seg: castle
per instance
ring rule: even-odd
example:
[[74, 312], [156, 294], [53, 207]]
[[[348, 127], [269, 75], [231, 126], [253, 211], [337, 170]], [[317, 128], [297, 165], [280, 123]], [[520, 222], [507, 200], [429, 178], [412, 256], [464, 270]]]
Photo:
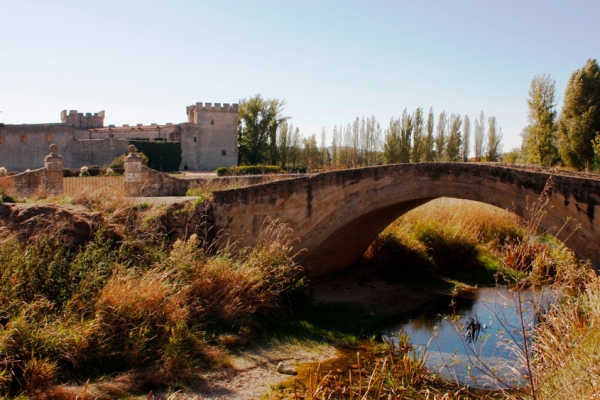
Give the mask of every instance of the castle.
[[75, 110], [61, 112], [61, 123], [9, 125], [0, 125], [0, 166], [10, 171], [19, 171], [43, 167], [43, 160], [51, 143], [56, 144], [67, 168], [79, 168], [83, 166], [97, 165], [102, 166], [109, 164], [114, 158], [126, 153], [130, 140], [155, 140], [180, 142], [182, 151], [180, 170], [211, 171], [223, 166], [227, 167], [237, 165], [237, 127], [238, 105], [225, 103], [198, 103], [187, 107], [187, 122], [175, 124], [171, 123], [143, 125], [104, 126], [105, 112], [80, 114]]

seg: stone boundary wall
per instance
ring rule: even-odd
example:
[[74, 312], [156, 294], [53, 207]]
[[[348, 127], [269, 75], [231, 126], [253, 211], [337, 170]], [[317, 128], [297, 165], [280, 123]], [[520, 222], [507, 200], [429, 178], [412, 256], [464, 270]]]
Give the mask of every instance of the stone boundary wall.
[[32, 171], [28, 171], [5, 177], [0, 179], [0, 187], [5, 188], [13, 188], [18, 194], [32, 194], [39, 190], [45, 190], [48, 181], [46, 168], [40, 168]]

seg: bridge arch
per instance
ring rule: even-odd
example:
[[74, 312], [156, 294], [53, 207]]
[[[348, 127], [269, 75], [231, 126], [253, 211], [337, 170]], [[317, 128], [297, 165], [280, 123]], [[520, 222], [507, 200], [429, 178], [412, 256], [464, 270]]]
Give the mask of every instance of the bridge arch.
[[[507, 209], [527, 219], [527, 201], [536, 201], [547, 186], [549, 197], [549, 206], [541, 227], [555, 233], [564, 226], [557, 236], [563, 241], [571, 236], [566, 244], [582, 258], [591, 260], [596, 267], [600, 267], [600, 226], [595, 215], [596, 205], [600, 204], [600, 180], [591, 175], [573, 173], [552, 174], [550, 170], [541, 168], [520, 168], [494, 164], [456, 163], [420, 163], [391, 165], [337, 171], [214, 193], [213, 212], [215, 226], [248, 244], [256, 238], [265, 219], [278, 219], [291, 225], [299, 239], [298, 249], [305, 249], [298, 261], [306, 267], [309, 276], [314, 277], [339, 271], [359, 260], [377, 235], [401, 215], [435, 198], [448, 197], [478, 201]], [[574, 234], [573, 229], [578, 223], [579, 227]]]

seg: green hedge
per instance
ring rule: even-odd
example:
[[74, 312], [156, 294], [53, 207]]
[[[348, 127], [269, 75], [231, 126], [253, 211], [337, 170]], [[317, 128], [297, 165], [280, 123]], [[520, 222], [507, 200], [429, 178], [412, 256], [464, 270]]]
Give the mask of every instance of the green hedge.
[[227, 168], [225, 167], [221, 167], [217, 169], [217, 176], [229, 176], [246, 175], [250, 175], [273, 174], [284, 173], [280, 166], [266, 165], [252, 165], [250, 166], [243, 166], [231, 167]]
[[178, 171], [182, 160], [182, 151], [180, 142], [155, 141], [141, 140], [131, 140], [130, 143], [136, 146], [137, 149], [145, 154], [149, 158], [148, 167], [156, 170], [165, 172]]

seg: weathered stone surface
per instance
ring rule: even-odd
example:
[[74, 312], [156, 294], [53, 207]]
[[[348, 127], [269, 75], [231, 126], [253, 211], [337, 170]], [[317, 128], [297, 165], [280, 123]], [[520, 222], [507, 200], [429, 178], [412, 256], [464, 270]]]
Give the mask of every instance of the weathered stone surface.
[[237, 165], [237, 104], [196, 103], [196, 105], [187, 108], [188, 122], [177, 124], [168, 123], [163, 125], [154, 124], [146, 125], [142, 124], [104, 127], [104, 112], [83, 114], [71, 109], [70, 113], [65, 110], [60, 114], [62, 123], [44, 124], [0, 125], [0, 166], [5, 167], [10, 171], [21, 171], [42, 167], [49, 143], [55, 143], [64, 159], [64, 165], [68, 168], [96, 165], [103, 166], [109, 164], [113, 159], [126, 153], [129, 141], [134, 139], [170, 141], [181, 142], [182, 158], [180, 169], [207, 171]]
[[[542, 168], [515, 167], [499, 164], [453, 163], [424, 163], [391, 165], [329, 172], [306, 177], [223, 191], [214, 192], [214, 222], [217, 230], [223, 230], [243, 243], [252, 243], [258, 236], [265, 218], [277, 219], [290, 224], [299, 240], [297, 250], [306, 249], [298, 258], [312, 277], [335, 272], [356, 262], [378, 234], [397, 218], [408, 211], [438, 197], [449, 197], [479, 201], [509, 210], [527, 219], [529, 202], [537, 200], [546, 187], [549, 194], [549, 203], [542, 227], [555, 234], [584, 259], [590, 259], [596, 267], [600, 267], [600, 225], [595, 211], [600, 201], [600, 181], [596, 175], [572, 173], [553, 174], [551, 170]], [[574, 232], [577, 222], [580, 228]]]

